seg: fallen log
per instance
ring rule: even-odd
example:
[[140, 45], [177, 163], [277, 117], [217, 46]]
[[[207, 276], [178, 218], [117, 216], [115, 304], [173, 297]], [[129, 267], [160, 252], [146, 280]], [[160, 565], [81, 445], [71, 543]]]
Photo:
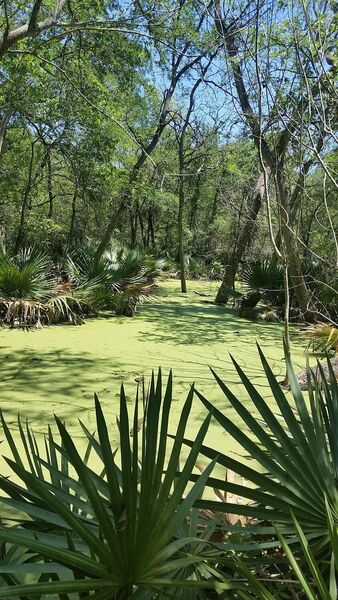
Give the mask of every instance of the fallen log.
[[[308, 386], [307, 383], [307, 373], [306, 369], [297, 374], [297, 380], [301, 389], [306, 390]], [[332, 358], [331, 357], [330, 362], [337, 380], [338, 380], [338, 356], [336, 356]], [[326, 359], [319, 363], [321, 367], [324, 374], [325, 379], [329, 379], [329, 370], [327, 361]], [[318, 364], [310, 369], [312, 373], [315, 378], [320, 378], [320, 372]], [[289, 384], [284, 388], [290, 389]]]

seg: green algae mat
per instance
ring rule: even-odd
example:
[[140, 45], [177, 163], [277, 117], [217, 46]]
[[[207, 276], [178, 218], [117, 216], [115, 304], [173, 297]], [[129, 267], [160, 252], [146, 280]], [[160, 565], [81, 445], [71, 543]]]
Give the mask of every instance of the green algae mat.
[[[172, 413], [172, 429], [180, 416], [182, 404], [191, 383], [195, 382], [199, 390], [218, 407], [231, 413], [223, 396], [213, 379], [209, 366], [213, 367], [244, 403], [248, 399], [238, 382], [229, 354], [230, 352], [266, 397], [270, 395], [263, 375], [256, 348], [256, 341], [260, 344], [277, 377], [283, 379], [285, 370], [282, 347], [283, 324], [252, 322], [236, 317], [232, 310], [210, 304], [217, 285], [204, 282], [190, 282], [188, 295], [180, 294], [178, 280], [161, 283], [159, 295], [150, 303], [143, 305], [134, 318], [113, 317], [88, 320], [84, 326], [59, 325], [31, 331], [0, 329], [1, 362], [0, 367], [0, 406], [13, 431], [16, 427], [17, 415], [29, 419], [35, 432], [46, 432], [48, 424], [53, 423], [53, 412], [65, 421], [74, 438], [83, 439], [78, 421], [79, 417], [90, 429], [95, 430], [93, 403], [93, 393], [97, 393], [113, 425], [116, 421], [120, 383], [124, 381], [128, 398], [132, 404], [135, 394], [136, 380], [144, 375], [147, 380], [152, 370], [162, 366], [165, 375], [171, 367], [174, 374], [174, 403]], [[232, 443], [214, 424], [208, 433], [208, 441], [216, 447], [236, 451]], [[295, 327], [293, 338], [293, 359], [296, 370], [303, 370], [306, 361], [304, 348], [297, 339]], [[189, 426], [192, 437], [205, 416], [205, 410], [196, 397]]]

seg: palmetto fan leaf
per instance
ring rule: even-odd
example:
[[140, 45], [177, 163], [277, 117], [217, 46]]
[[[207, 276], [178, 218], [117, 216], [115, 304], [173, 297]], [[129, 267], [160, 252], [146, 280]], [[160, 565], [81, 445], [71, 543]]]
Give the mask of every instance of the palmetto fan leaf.
[[51, 266], [51, 262], [49, 258], [40, 248], [34, 246], [32, 247], [26, 247], [22, 248], [14, 258], [15, 264], [21, 269], [28, 266], [34, 266], [35, 270], [43, 274], [49, 274]]
[[241, 280], [246, 283], [250, 291], [258, 290], [263, 291], [276, 290], [283, 287], [283, 272], [282, 268], [269, 260], [259, 260], [248, 264], [243, 269], [241, 275]]
[[117, 314], [130, 316], [134, 314], [137, 305], [154, 292], [153, 282], [160, 274], [163, 267], [163, 261], [147, 257], [136, 251], [122, 248], [113, 248], [104, 254], [101, 258], [97, 259], [94, 250], [89, 247], [73, 254], [68, 260], [66, 271], [70, 280], [74, 286], [76, 295], [86, 301], [96, 309], [107, 309], [112, 310]]
[[31, 298], [35, 300], [43, 300], [52, 294], [53, 283], [49, 273], [50, 265], [47, 257], [42, 252], [31, 249], [25, 249], [12, 259], [6, 254], [2, 255], [0, 259], [0, 296], [7, 298]]
[[97, 259], [94, 251], [90, 247], [75, 253], [68, 259], [67, 270], [69, 277], [79, 286], [84, 287], [90, 285], [97, 287], [104, 286], [113, 291], [121, 290], [124, 286], [130, 284], [145, 283], [159, 276], [162, 268], [162, 261], [145, 257], [139, 252], [122, 248], [118, 249], [113, 249], [105, 253], [101, 258]]
[[[199, 590], [202, 595], [204, 588], [218, 585], [220, 589], [229, 589], [233, 586], [221, 576], [204, 577], [206, 559], [220, 562], [220, 553], [210, 547], [207, 536], [197, 538], [188, 529], [186, 535], [179, 534], [184, 524], [189, 521], [192, 507], [200, 496], [213, 468], [213, 461], [191, 488], [189, 481], [210, 420], [208, 415], [200, 429], [180, 475], [177, 470], [184, 436], [194, 394], [191, 390], [184, 405], [172, 448], [167, 447], [167, 435], [172, 397], [172, 379], [171, 374], [163, 394], [160, 371], [156, 379], [153, 375], [146, 403], [147, 407], [142, 429], [138, 432], [140, 402], [137, 396], [131, 424], [123, 388], [121, 389], [119, 426], [120, 448], [118, 455], [112, 448], [109, 437], [109, 430], [99, 400], [95, 399], [97, 439], [82, 425], [88, 440], [87, 454], [82, 458], [64, 424], [56, 418], [60, 439], [58, 444], [50, 430], [46, 439], [46, 457], [42, 457], [31, 430], [19, 424], [19, 431], [26, 455], [23, 461], [4, 418], [1, 425], [14, 459], [7, 461], [21, 485], [0, 477], [0, 487], [4, 493], [3, 506], [27, 515], [19, 527], [0, 527], [0, 541], [26, 548], [29, 556], [27, 560], [39, 565], [41, 576], [36, 578], [36, 583], [27, 585], [20, 581], [20, 569], [9, 571], [18, 577], [17, 586], [0, 587], [0, 597], [42, 595], [93, 592], [104, 598], [138, 597], [151, 598], [161, 590], [177, 588]], [[101, 465], [95, 472], [88, 462], [93, 451]], [[189, 573], [189, 578], [181, 580], [182, 573]], [[60, 566], [66, 567], [68, 571], [60, 574]], [[134, 435], [129, 436], [132, 422]], [[52, 575], [54, 582], [48, 581]]]
[[211, 486], [235, 494], [243, 499], [242, 504], [218, 503], [200, 499], [198, 506], [225, 512], [245, 515], [269, 527], [256, 527], [260, 546], [276, 537], [268, 524], [276, 523], [283, 534], [294, 530], [291, 509], [308, 538], [322, 550], [329, 542], [325, 501], [325, 496], [338, 526], [338, 493], [337, 486], [338, 464], [338, 386], [333, 370], [329, 364], [329, 378], [327, 382], [319, 366], [322, 377], [314, 382], [314, 390], [309, 369], [308, 402], [303, 395], [290, 362], [288, 361], [288, 374], [294, 406], [282, 390], [260, 348], [260, 356], [264, 371], [279, 412], [279, 417], [233, 358], [233, 363], [241, 381], [252, 403], [250, 409], [236, 397], [222, 380], [213, 373], [221, 391], [236, 413], [240, 423], [227, 416], [226, 404], [224, 411], [217, 410], [200, 392], [196, 393], [209, 412], [213, 408], [213, 414], [220, 426], [240, 444], [244, 452], [254, 459], [254, 466], [204, 446], [201, 451], [210, 459], [215, 459], [217, 453], [217, 462], [246, 480], [247, 484], [232, 483], [214, 479]]

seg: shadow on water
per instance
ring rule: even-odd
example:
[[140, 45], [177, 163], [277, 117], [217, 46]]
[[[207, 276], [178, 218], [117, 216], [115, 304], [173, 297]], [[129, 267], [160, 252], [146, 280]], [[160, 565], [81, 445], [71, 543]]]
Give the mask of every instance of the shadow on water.
[[147, 334], [148, 339], [163, 342], [175, 340], [177, 344], [198, 345], [203, 345], [208, 342], [226, 342], [230, 337], [233, 341], [237, 335], [242, 337], [244, 344], [247, 340], [248, 336], [267, 343], [280, 341], [283, 334], [283, 325], [278, 323], [268, 324], [263, 322], [240, 319], [232, 309], [208, 304], [195, 305], [197, 304], [175, 305], [155, 303], [144, 306], [138, 318], [157, 325], [151, 334]]
[[10, 348], [2, 348], [0, 367], [0, 405], [8, 423], [16, 424], [19, 411], [24, 419], [28, 418], [35, 428], [45, 432], [49, 423], [53, 422], [53, 414], [60, 416], [71, 426], [78, 427], [78, 419], [84, 420], [89, 425], [94, 424], [94, 412], [93, 391], [101, 396], [106, 414], [116, 417], [118, 406], [118, 392], [121, 381], [128, 376], [121, 365], [107, 358], [97, 357], [85, 352], [78, 353], [69, 351], [63, 348], [51, 351], [22, 348], [19, 353], [12, 354]]
[[[189, 356], [193, 347], [195, 362], [204, 364], [208, 363], [217, 368], [222, 363], [230, 364], [229, 354], [233, 355], [242, 368], [248, 368], [251, 374], [263, 375], [260, 363], [257, 359], [257, 343], [261, 346], [268, 360], [276, 360], [275, 348], [282, 348], [283, 328], [283, 323], [268, 323], [261, 321], [251, 321], [239, 318], [232, 309], [200, 302], [200, 304], [193, 303], [181, 305], [158, 303], [144, 306], [138, 318], [152, 326], [139, 334], [139, 339], [143, 341], [152, 341], [159, 344], [173, 344], [178, 347]], [[283, 364], [279, 364], [278, 373], [280, 376], [284, 369]], [[215, 365], [211, 360], [214, 347]], [[291, 335], [295, 338], [297, 327]], [[201, 349], [197, 358], [197, 348]], [[282, 357], [278, 363], [284, 362]]]
[[[259, 342], [277, 377], [282, 380], [285, 370], [281, 347], [283, 325], [249, 321], [238, 318], [231, 309], [205, 303], [191, 294], [185, 299], [169, 290], [168, 294], [158, 298], [153, 303], [144, 305], [135, 318], [110, 318], [90, 320], [82, 327], [61, 326], [29, 334], [4, 331], [0, 356], [0, 405], [9, 423], [15, 424], [18, 412], [31, 421], [35, 430], [45, 432], [48, 423], [52, 422], [54, 413], [66, 421], [75, 436], [83, 436], [77, 418], [84, 421], [89, 428], [94, 429], [93, 392], [99, 395], [106, 413], [114, 424], [118, 409], [119, 386], [122, 380], [126, 383], [128, 399], [132, 404], [135, 395], [136, 379], [141, 372], [148, 379], [151, 371], [161, 365], [165, 376], [171, 367], [174, 372], [174, 384], [175, 419], [179, 418], [181, 407], [191, 383], [195, 381], [198, 388], [213, 402], [222, 409], [228, 404], [218, 388], [208, 367], [212, 366], [244, 403], [248, 401], [230, 358], [229, 351], [259, 389], [269, 393], [257, 352], [256, 341]], [[206, 415], [197, 398], [192, 409], [197, 421]], [[301, 348], [298, 352], [298, 362], [303, 355], [301, 368], [305, 368], [305, 357]]]

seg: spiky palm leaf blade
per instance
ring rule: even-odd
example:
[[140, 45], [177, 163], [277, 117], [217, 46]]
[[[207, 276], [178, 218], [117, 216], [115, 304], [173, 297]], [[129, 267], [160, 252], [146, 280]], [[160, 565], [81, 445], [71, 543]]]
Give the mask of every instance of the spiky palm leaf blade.
[[167, 267], [167, 261], [164, 259], [158, 259], [154, 257], [150, 256], [146, 256], [144, 262], [144, 266], [143, 268], [148, 281], [153, 281], [157, 278], [162, 276]]
[[[224, 382], [214, 373], [215, 381], [239, 419], [227, 416], [227, 408], [222, 412], [197, 391], [197, 395], [208, 410], [213, 410], [213, 415], [225, 432], [234, 438], [255, 463], [254, 468], [247, 462], [233, 458], [215, 449], [203, 446], [202, 453], [210, 459], [217, 459], [217, 463], [247, 481], [246, 485], [214, 479], [209, 483], [212, 487], [235, 494], [242, 499], [242, 504], [220, 503], [201, 499], [197, 505], [202, 508], [244, 515], [263, 525], [253, 528], [256, 541], [250, 546], [254, 550], [273, 548], [278, 545], [272, 523], [276, 523], [283, 535], [295, 529], [290, 512], [292, 510], [308, 538], [317, 550], [325, 551], [328, 546], [329, 534], [327, 526], [325, 496], [335, 518], [335, 526], [338, 526], [338, 490], [336, 485], [338, 472], [338, 384], [331, 365], [329, 363], [329, 376], [325, 379], [322, 368], [318, 365], [320, 376], [313, 383], [311, 370], [308, 368], [308, 385], [309, 403], [305, 398], [300, 388], [290, 361], [287, 360], [288, 375], [293, 399], [292, 403], [282, 390], [260, 348], [258, 348], [264, 371], [280, 415], [276, 415], [269, 401], [265, 399], [236, 361], [232, 359], [240, 379], [252, 403], [252, 408], [240, 401]], [[185, 440], [191, 447], [194, 442]]]
[[67, 268], [68, 273], [71, 279], [75, 282], [77, 286], [86, 286], [91, 283], [97, 287], [101, 285], [108, 287], [112, 291], [120, 289], [123, 282], [135, 282], [144, 277], [143, 272], [144, 257], [136, 251], [123, 249], [113, 249], [105, 253], [102, 257], [97, 258], [93, 249], [89, 248], [85, 248], [72, 254], [69, 258]]
[[[301, 597], [310, 600], [335, 600], [337, 596], [338, 550], [338, 535], [334, 522], [334, 518], [330, 508], [326, 503], [327, 513], [327, 527], [329, 532], [331, 555], [328, 568], [324, 574], [322, 566], [316, 559], [305, 534], [296, 518], [292, 515], [295, 530], [301, 549], [296, 553], [291, 548], [289, 539], [283, 536], [276, 527], [276, 532], [288, 563], [290, 571], [283, 578], [283, 573], [276, 569], [268, 574], [264, 573], [264, 581], [260, 580], [259, 576], [251, 571], [249, 567], [239, 557], [234, 558], [240, 573], [247, 579], [251, 593], [250, 597], [265, 600], [278, 600], [287, 597]], [[247, 598], [248, 596], [239, 590], [238, 597]], [[288, 589], [291, 595], [288, 596]]]
[[121, 282], [130, 283], [144, 282], [144, 257], [139, 251], [122, 248], [113, 250], [105, 255], [109, 259], [113, 269]]
[[260, 290], [262, 292], [279, 289], [283, 287], [283, 271], [281, 267], [270, 260], [266, 259], [267, 260], [259, 260], [246, 264], [242, 270], [241, 275], [241, 279], [248, 287], [250, 291]]
[[[111, 446], [108, 427], [99, 400], [95, 398], [97, 438], [82, 424], [88, 443], [86, 455], [82, 458], [64, 424], [56, 418], [61, 444], [56, 441], [50, 430], [46, 439], [46, 458], [42, 457], [37, 443], [30, 429], [19, 426], [25, 457], [21, 455], [4, 419], [1, 424], [13, 458], [6, 460], [21, 484], [4, 477], [0, 477], [0, 487], [4, 493], [2, 505], [26, 514], [28, 518], [21, 521], [21, 527], [0, 527], [0, 541], [25, 548], [40, 571], [41, 578], [29, 584], [22, 583], [0, 588], [0, 597], [32, 597], [36, 595], [93, 594], [93, 598], [138, 597], [151, 598], [168, 589], [192, 590], [202, 596], [205, 588], [231, 589], [232, 585], [215, 569], [205, 577], [205, 564], [222, 561], [220, 554], [209, 543], [208, 536], [195, 537], [196, 529], [184, 530], [193, 505], [200, 496], [214, 465], [213, 460], [192, 487], [188, 484], [210, 420], [209, 415], [202, 425], [180, 475], [178, 469], [184, 434], [190, 414], [193, 394], [191, 390], [183, 407], [173, 446], [167, 447], [167, 436], [172, 398], [172, 379], [171, 374], [163, 395], [160, 371], [156, 380], [153, 375], [147, 397], [143, 428], [138, 432], [140, 400], [136, 398], [133, 418], [134, 434], [130, 438], [130, 425], [125, 394], [121, 388], [119, 425], [120, 449], [118, 457]], [[90, 452], [94, 452], [101, 466], [94, 471], [89, 464]], [[20, 578], [20, 567], [7, 573]], [[68, 569], [67, 574], [60, 574], [60, 565]], [[189, 577], [182, 580], [182, 574], [189, 572]]]
[[46, 253], [40, 248], [36, 246], [30, 247], [25, 247], [20, 250], [12, 259], [15, 264], [21, 269], [27, 266], [33, 265], [36, 270], [43, 274], [49, 273], [51, 268], [51, 263], [50, 259]]

